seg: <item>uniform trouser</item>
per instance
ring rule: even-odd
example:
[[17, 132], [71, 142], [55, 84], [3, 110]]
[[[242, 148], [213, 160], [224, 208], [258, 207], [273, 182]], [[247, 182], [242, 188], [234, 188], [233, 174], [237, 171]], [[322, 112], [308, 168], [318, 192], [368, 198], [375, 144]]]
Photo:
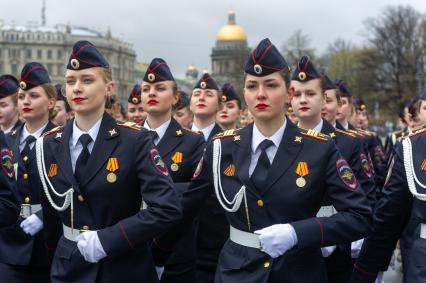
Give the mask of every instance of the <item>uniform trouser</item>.
[[196, 271], [196, 283], [213, 283], [215, 278], [215, 273], [217, 268], [218, 260], [220, 252], [220, 249], [209, 250], [199, 249], [197, 250]]
[[173, 264], [167, 264], [166, 263], [164, 272], [161, 278], [161, 283], [195, 283], [195, 263], [196, 262], [192, 261], [190, 262], [181, 263]]
[[15, 283], [49, 283], [50, 281], [49, 277], [50, 273], [50, 268], [47, 267], [29, 266], [12, 265], [10, 264], [0, 263], [0, 282]]

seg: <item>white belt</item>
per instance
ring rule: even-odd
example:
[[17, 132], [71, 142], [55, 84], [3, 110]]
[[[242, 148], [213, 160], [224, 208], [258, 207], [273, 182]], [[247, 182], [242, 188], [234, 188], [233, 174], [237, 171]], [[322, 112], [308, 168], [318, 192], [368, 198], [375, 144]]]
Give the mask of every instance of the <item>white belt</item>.
[[71, 240], [69, 241], [77, 242], [76, 240], [77, 236], [84, 232], [90, 231], [92, 230], [84, 230], [74, 229], [63, 224], [63, 234], [66, 239]]
[[318, 212], [317, 215], [317, 217], [329, 217], [337, 213], [337, 210], [331, 205], [329, 206], [322, 206]]
[[31, 204], [21, 204], [20, 216], [23, 218], [27, 218], [32, 215], [32, 214], [37, 212], [41, 210], [42, 209], [41, 204], [29, 205]]
[[420, 229], [420, 238], [425, 239], [426, 239], [426, 224], [423, 224], [422, 222]]
[[231, 226], [230, 227], [230, 240], [240, 245], [253, 248], [259, 249], [261, 248], [260, 241], [258, 235], [248, 232], [242, 231]]

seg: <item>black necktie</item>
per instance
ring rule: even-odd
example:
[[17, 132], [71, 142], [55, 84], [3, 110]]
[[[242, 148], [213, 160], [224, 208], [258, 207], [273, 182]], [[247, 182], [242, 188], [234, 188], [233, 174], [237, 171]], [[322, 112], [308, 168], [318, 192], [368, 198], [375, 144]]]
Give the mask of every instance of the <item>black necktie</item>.
[[21, 152], [21, 156], [24, 161], [25, 166], [27, 166], [27, 161], [29, 160], [29, 156], [31, 151], [30, 146], [30, 144], [36, 141], [36, 138], [34, 136], [30, 135], [25, 139], [25, 145], [22, 151]]
[[152, 139], [153, 143], [154, 143], [157, 138], [159, 138], [159, 136], [157, 132], [153, 130], [150, 130], [149, 133]]
[[253, 172], [251, 176], [251, 179], [254, 185], [259, 191], [263, 189], [266, 184], [268, 171], [271, 165], [268, 157], [266, 151], [266, 149], [273, 145], [273, 142], [270, 140], [265, 139], [265, 140], [261, 142], [259, 146], [261, 149], [261, 153], [254, 171]]
[[85, 168], [90, 157], [90, 153], [88, 149], [88, 145], [92, 140], [92, 139], [89, 134], [82, 134], [79, 139], [83, 147], [83, 148], [80, 154], [77, 159], [75, 167], [75, 172], [74, 174], [76, 178], [79, 183], [83, 180], [83, 176], [86, 168]]

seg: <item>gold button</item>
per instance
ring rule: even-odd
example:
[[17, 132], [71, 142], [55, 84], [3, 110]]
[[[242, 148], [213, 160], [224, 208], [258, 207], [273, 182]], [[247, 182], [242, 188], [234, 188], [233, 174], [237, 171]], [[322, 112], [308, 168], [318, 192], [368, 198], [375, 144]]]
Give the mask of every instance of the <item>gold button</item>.
[[264, 203], [260, 198], [257, 202], [257, 204], [259, 207], [263, 207]]
[[82, 227], [82, 230], [89, 230], [89, 226], [85, 225]]
[[24, 204], [29, 204], [30, 202], [30, 198], [29, 197], [25, 197], [24, 201], [26, 203]]
[[23, 177], [25, 180], [29, 178], [29, 176], [26, 172], [25, 174], [24, 172]]
[[263, 265], [265, 269], [266, 268], [269, 268], [270, 264], [270, 262], [269, 261], [265, 261]]
[[25, 162], [28, 160], [28, 156], [24, 156], [23, 158], [23, 162], [24, 160]]
[[80, 202], [84, 202], [84, 199], [82, 195], [78, 195], [78, 199]]

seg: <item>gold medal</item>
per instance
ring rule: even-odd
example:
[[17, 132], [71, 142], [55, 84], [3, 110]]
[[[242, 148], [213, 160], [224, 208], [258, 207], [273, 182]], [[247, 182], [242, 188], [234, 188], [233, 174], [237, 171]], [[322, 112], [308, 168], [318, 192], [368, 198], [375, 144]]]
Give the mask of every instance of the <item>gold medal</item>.
[[109, 183], [115, 183], [117, 179], [117, 175], [114, 173], [112, 172], [107, 174], [107, 178], [106, 178]]
[[302, 177], [300, 177], [296, 179], [296, 184], [299, 188], [303, 188], [306, 184], [306, 180]]
[[171, 167], [170, 167], [172, 171], [176, 172], [177, 170], [178, 172], [179, 166], [179, 165], [175, 163], [171, 164]]

